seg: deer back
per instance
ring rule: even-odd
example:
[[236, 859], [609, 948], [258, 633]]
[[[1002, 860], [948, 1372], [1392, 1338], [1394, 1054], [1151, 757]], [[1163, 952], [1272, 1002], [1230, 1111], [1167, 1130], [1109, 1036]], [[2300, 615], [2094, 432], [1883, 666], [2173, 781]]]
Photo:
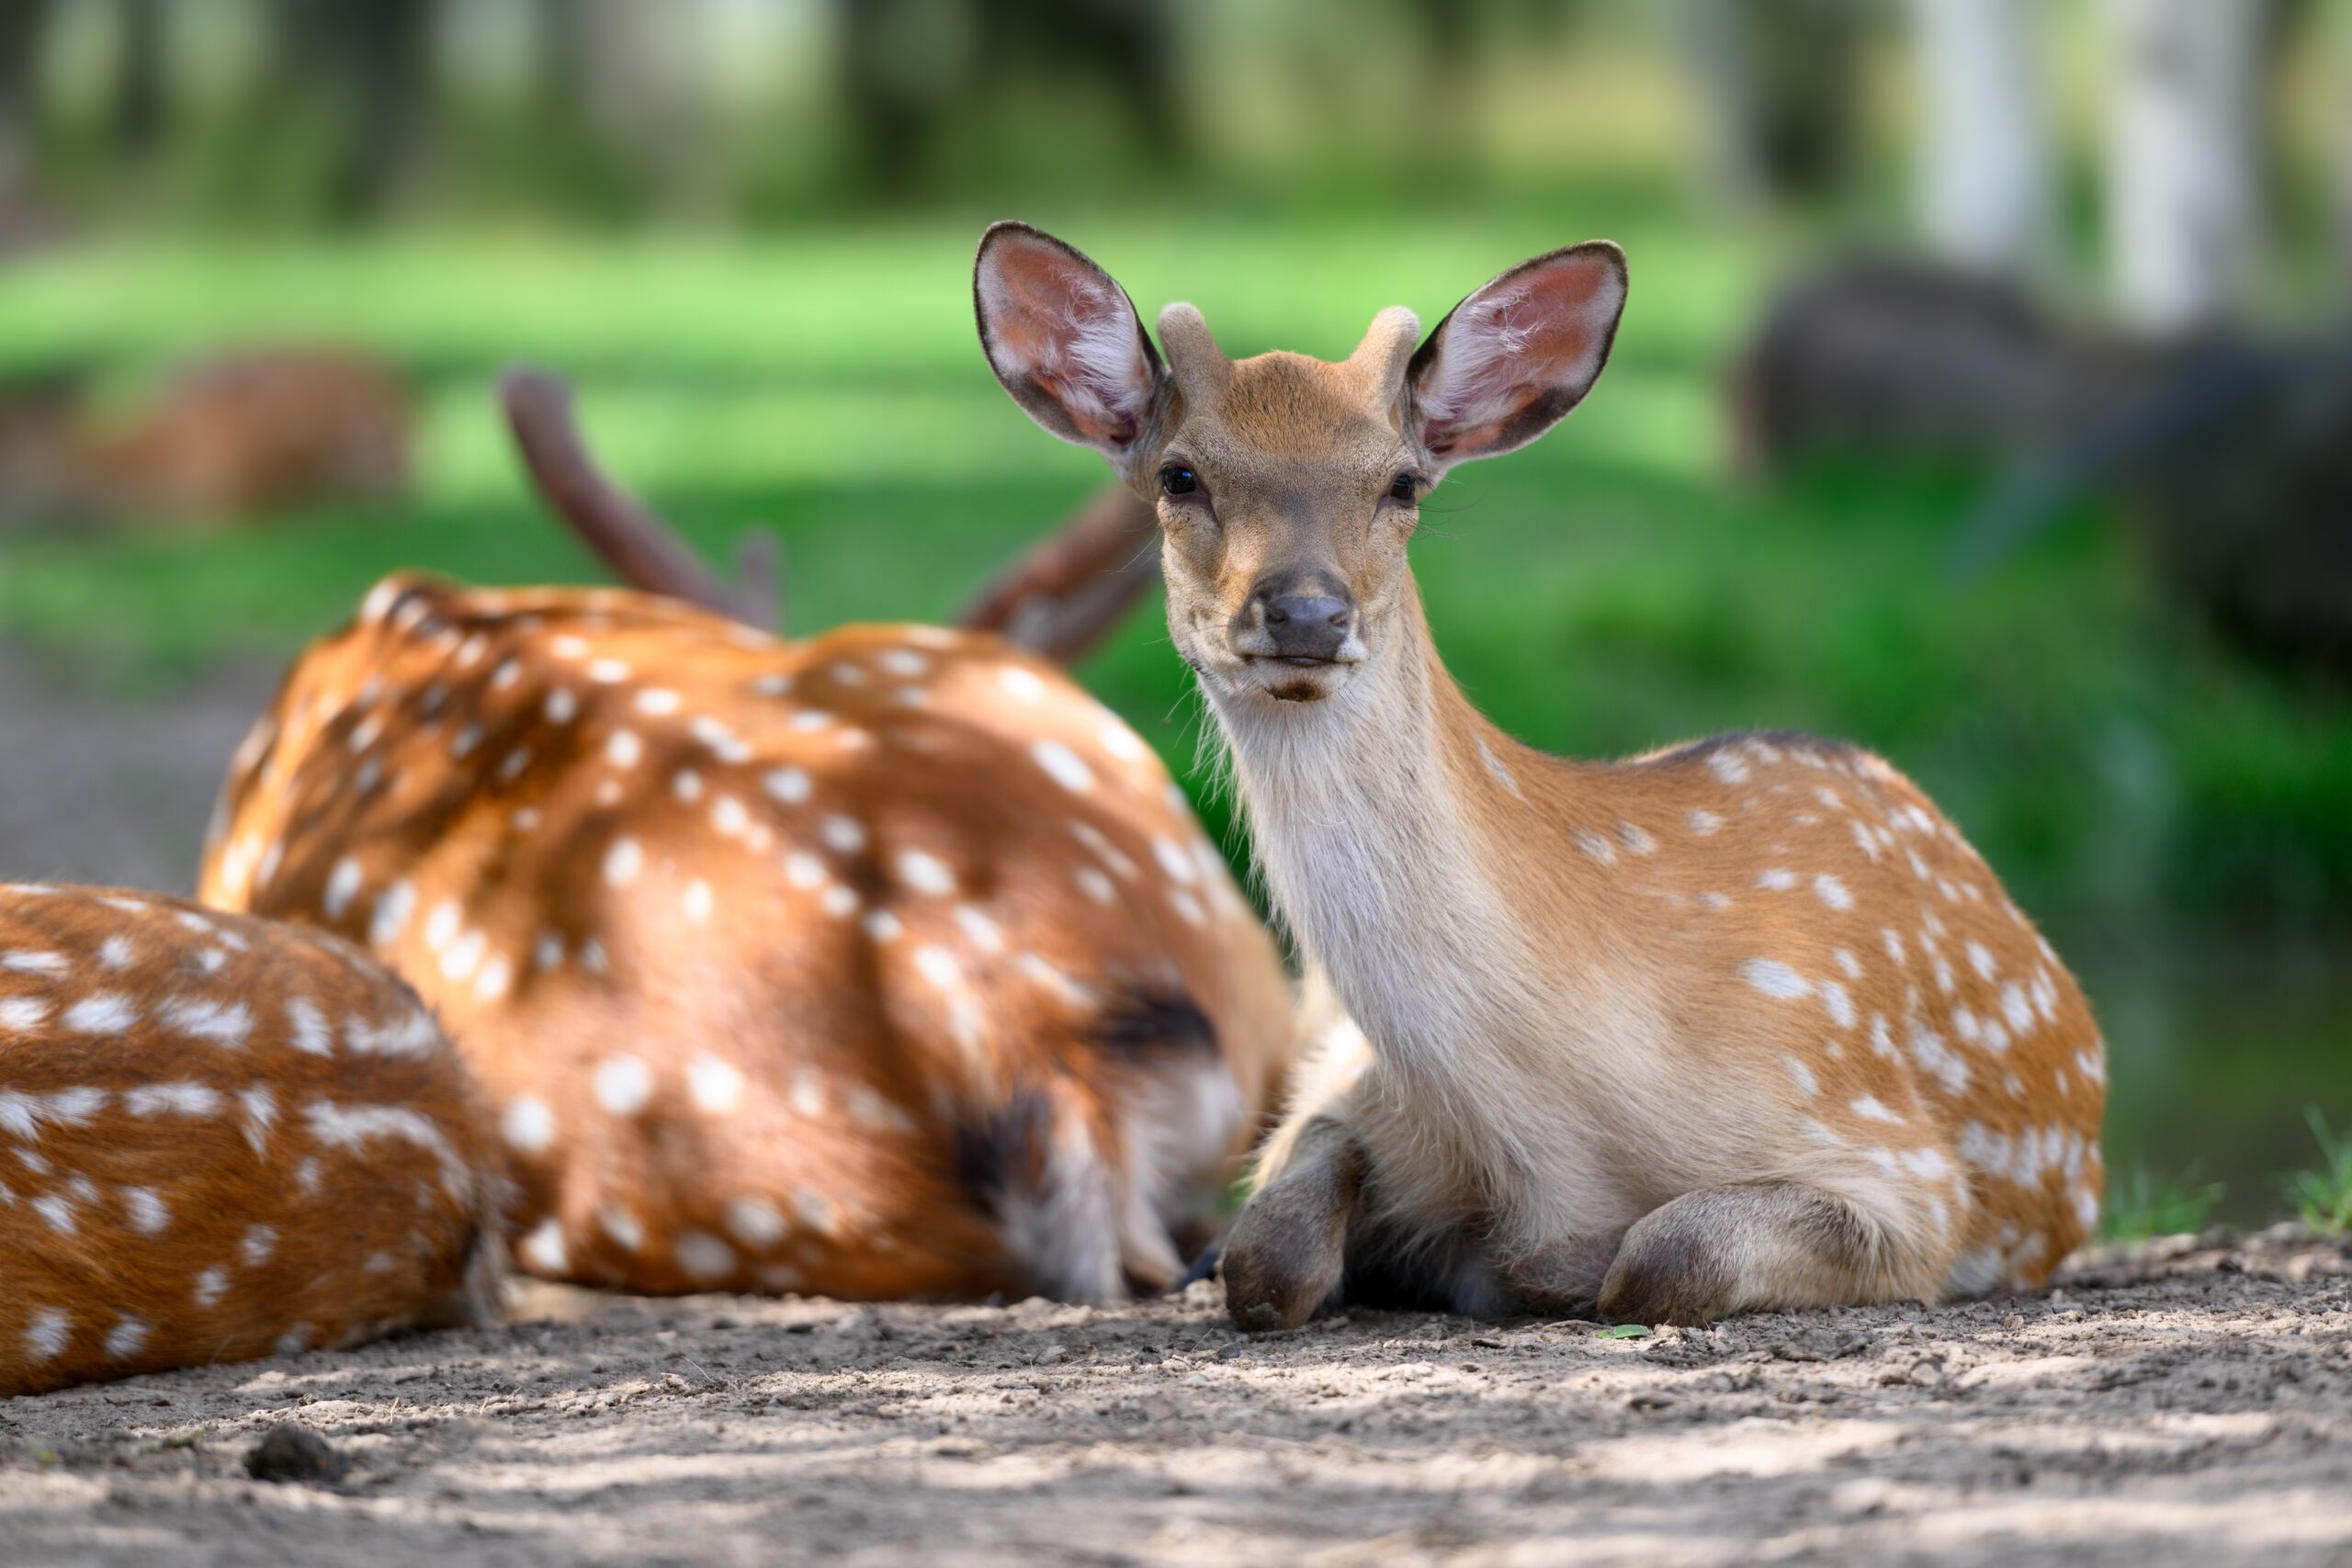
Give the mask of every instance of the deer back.
[[493, 1093], [521, 1190], [519, 1258], [537, 1272], [655, 1291], [721, 1288], [817, 1291], [851, 1297], [978, 1295], [1003, 1289], [1105, 1296], [1170, 1275], [1186, 1214], [1250, 1134], [1289, 1046], [1288, 993], [1271, 942], [1149, 748], [1053, 667], [987, 638], [916, 626], [864, 626], [787, 643], [669, 599], [613, 591], [478, 592], [397, 578], [371, 594], [356, 624], [306, 654], [235, 764], [203, 879], [208, 900], [328, 925], [394, 964], [430, 998]]
[[10, 1287], [0, 1305], [0, 1393], [32, 1393], [93, 1379], [351, 1343], [404, 1325], [492, 1321], [499, 1244], [493, 1226], [503, 1182], [488, 1122], [470, 1078], [414, 994], [364, 953], [337, 940], [146, 894], [26, 885], [0, 887], [0, 1247]]

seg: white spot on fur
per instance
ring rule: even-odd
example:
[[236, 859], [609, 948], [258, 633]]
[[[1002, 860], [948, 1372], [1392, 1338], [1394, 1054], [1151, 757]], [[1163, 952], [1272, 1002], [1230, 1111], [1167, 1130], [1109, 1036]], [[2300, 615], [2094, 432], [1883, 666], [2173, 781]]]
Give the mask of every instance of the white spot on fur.
[[1094, 782], [1092, 771], [1074, 750], [1058, 740], [1045, 739], [1033, 743], [1032, 754], [1036, 762], [1059, 784], [1074, 793], [1090, 789]]
[[731, 1065], [713, 1055], [706, 1054], [695, 1057], [689, 1065], [687, 1071], [688, 1093], [694, 1103], [707, 1113], [724, 1115], [733, 1112], [740, 1105], [745, 1085], [743, 1075]]
[[568, 1270], [568, 1250], [562, 1227], [557, 1218], [550, 1216], [544, 1220], [519, 1243], [517, 1252], [525, 1263], [537, 1272], [560, 1275]]
[[526, 1095], [511, 1100], [503, 1113], [501, 1122], [502, 1135], [508, 1145], [520, 1153], [536, 1154], [543, 1152], [552, 1145], [556, 1135], [556, 1120], [550, 1108], [540, 1099]]
[[618, 1055], [605, 1059], [596, 1066], [594, 1080], [595, 1095], [600, 1105], [615, 1116], [632, 1116], [642, 1111], [650, 1100], [652, 1087], [650, 1071], [644, 1061], [635, 1055]]
[[735, 1272], [737, 1261], [733, 1251], [719, 1238], [699, 1229], [678, 1232], [672, 1244], [673, 1252], [681, 1271], [699, 1283], [713, 1283], [729, 1277]]
[[948, 866], [939, 859], [924, 852], [909, 850], [900, 853], [897, 864], [899, 878], [911, 892], [942, 897], [954, 894], [957, 886], [956, 879]]
[[1785, 964], [1776, 960], [1757, 958], [1745, 961], [1740, 966], [1740, 975], [1754, 987], [1769, 996], [1782, 999], [1800, 998], [1812, 993], [1814, 986]]

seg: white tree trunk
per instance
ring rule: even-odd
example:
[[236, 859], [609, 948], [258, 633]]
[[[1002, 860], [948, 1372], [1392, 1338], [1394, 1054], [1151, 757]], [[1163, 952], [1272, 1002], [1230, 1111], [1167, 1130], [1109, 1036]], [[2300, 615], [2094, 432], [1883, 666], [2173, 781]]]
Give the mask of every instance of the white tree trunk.
[[2227, 318], [2240, 307], [2260, 258], [2262, 218], [2259, 179], [2267, 23], [2267, 0], [2106, 0], [2115, 65], [2109, 144], [2108, 220], [2110, 270], [2118, 308], [2128, 323], [2156, 335], [2187, 333]]
[[1939, 257], [1972, 270], [2018, 275], [2047, 256], [2053, 233], [2053, 186], [2051, 139], [2034, 36], [2040, 0], [1911, 0], [1926, 98], [1919, 167], [1920, 220], [1928, 244]]

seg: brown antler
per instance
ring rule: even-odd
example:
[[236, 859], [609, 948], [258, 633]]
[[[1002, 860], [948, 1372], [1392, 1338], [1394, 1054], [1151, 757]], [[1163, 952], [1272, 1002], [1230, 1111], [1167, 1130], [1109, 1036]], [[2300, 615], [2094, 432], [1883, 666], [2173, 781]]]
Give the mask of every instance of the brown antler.
[[582, 447], [572, 415], [570, 387], [562, 378], [537, 369], [517, 367], [500, 377], [500, 397], [512, 431], [544, 503], [582, 538], [591, 550], [629, 584], [704, 606], [764, 630], [779, 630], [775, 605], [752, 587], [730, 591], [665, 521], [606, 479]]
[[1022, 556], [987, 585], [964, 612], [959, 624], [967, 628], [996, 631], [1019, 645], [1064, 663], [1078, 658], [1108, 635], [1158, 576], [1159, 560], [1153, 546], [1158, 519], [1152, 509], [1124, 488], [1114, 487], [1099, 493], [1071, 523]]

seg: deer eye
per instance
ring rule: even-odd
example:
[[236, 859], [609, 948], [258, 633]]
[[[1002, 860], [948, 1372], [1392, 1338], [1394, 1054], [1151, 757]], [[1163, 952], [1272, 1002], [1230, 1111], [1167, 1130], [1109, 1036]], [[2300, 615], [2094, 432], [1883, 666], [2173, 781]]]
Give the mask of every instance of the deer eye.
[[1413, 502], [1418, 497], [1420, 482], [1419, 476], [1408, 471], [1398, 473], [1393, 480], [1387, 493], [1388, 499], [1406, 503]]
[[1198, 491], [1198, 477], [1191, 467], [1181, 464], [1170, 464], [1160, 468], [1159, 478], [1164, 494], [1173, 497], [1188, 496]]

